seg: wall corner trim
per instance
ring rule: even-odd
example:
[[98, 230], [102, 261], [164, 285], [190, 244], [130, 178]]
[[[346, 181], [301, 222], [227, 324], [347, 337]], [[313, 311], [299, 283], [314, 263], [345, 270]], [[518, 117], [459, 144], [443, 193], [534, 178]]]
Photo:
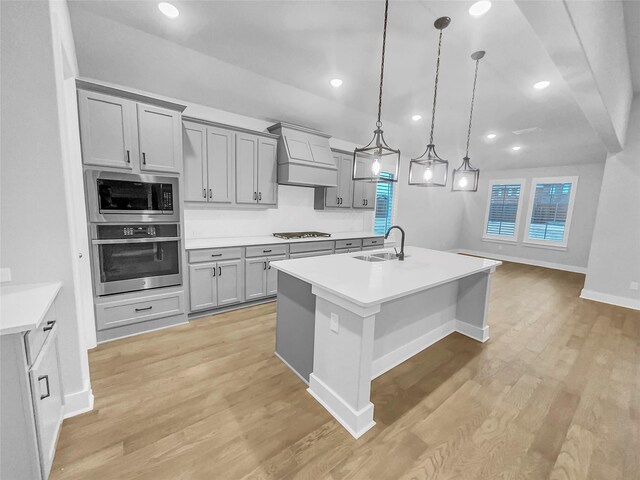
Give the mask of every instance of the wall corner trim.
[[582, 299], [594, 301], [613, 305], [636, 310], [640, 310], [640, 300], [624, 297], [604, 293], [586, 289], [582, 289], [580, 296]]
[[64, 419], [76, 416], [93, 410], [94, 404], [94, 396], [90, 387], [88, 389], [68, 394], [65, 395], [64, 415]]

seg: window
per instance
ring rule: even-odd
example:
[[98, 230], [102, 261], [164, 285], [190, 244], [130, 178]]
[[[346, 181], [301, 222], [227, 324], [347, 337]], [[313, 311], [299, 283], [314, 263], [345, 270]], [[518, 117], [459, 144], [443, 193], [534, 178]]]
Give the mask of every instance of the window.
[[568, 236], [578, 177], [566, 177], [561, 178], [541, 178], [533, 179], [527, 218], [526, 236], [525, 243], [562, 247], [567, 247]]
[[[376, 201], [375, 208], [374, 231], [375, 234], [386, 234], [388, 228], [392, 225], [393, 205], [393, 187], [394, 183], [390, 182], [380, 182], [376, 184]], [[392, 175], [386, 172], [381, 172], [380, 176], [384, 176], [387, 178], [392, 178]]]
[[507, 180], [495, 180], [490, 183], [489, 188], [489, 197], [483, 238], [490, 239], [506, 241], [516, 241], [517, 237], [520, 214], [520, 197], [524, 182], [523, 180], [511, 179]]

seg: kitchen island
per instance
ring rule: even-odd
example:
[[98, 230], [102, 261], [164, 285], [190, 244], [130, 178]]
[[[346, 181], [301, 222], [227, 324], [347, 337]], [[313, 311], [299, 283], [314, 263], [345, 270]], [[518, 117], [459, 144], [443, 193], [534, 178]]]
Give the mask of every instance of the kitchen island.
[[308, 392], [320, 403], [357, 439], [375, 424], [373, 417], [374, 407], [370, 400], [371, 381], [439, 340], [456, 331], [484, 343], [489, 337], [487, 318], [491, 274], [501, 262], [408, 246], [404, 262], [396, 259], [393, 251], [385, 250], [320, 257], [278, 261], [271, 264], [278, 272], [278, 293], [276, 339], [276, 355], [309, 385]]

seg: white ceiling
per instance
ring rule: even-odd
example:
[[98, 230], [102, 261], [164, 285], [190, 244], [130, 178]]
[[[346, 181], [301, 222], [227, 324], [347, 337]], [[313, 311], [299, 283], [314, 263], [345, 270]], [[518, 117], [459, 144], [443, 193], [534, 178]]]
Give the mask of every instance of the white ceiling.
[[[485, 49], [487, 54], [480, 66], [470, 157], [480, 166], [494, 169], [603, 161], [605, 150], [537, 37], [512, 0], [493, 1], [493, 8], [482, 18], [473, 18], [467, 13], [472, 1], [392, 1], [390, 6], [383, 111], [383, 123], [397, 125], [401, 135], [386, 140], [414, 156], [425, 145], [433, 92], [437, 32], [432, 22], [441, 15], [451, 16], [452, 22], [444, 34], [435, 136], [439, 151], [455, 157], [449, 160], [456, 164], [464, 151], [474, 64], [468, 57], [474, 50]], [[83, 59], [89, 58], [98, 44], [104, 44], [106, 52], [114, 40], [106, 33], [97, 40], [100, 29], [87, 24], [101, 16], [154, 36], [161, 47], [161, 38], [345, 106], [348, 110], [364, 113], [370, 120], [357, 134], [363, 138], [345, 137], [356, 142], [366, 142], [375, 122], [384, 2], [379, 1], [173, 1], [181, 12], [177, 20], [168, 20], [158, 10], [154, 1], [72, 1], [70, 7], [81, 75], [100, 78]], [[348, 131], [334, 128], [329, 119], [314, 118], [307, 123], [339, 137]], [[635, 78], [638, 74], [637, 29], [637, 14], [632, 25], [635, 47], [629, 41], [630, 56], [635, 58]], [[532, 83], [542, 79], [551, 80], [551, 87], [542, 91], [533, 90]], [[539, 126], [540, 132], [516, 137], [511, 131]], [[315, 112], [306, 111], [302, 105], [299, 112], [291, 112], [291, 118], [314, 117]], [[332, 77], [342, 78], [345, 86], [336, 90], [328, 85]], [[126, 56], [127, 52], [109, 51], [112, 68], [117, 68], [117, 54]], [[494, 142], [487, 142], [483, 135], [491, 131], [500, 135]], [[409, 118], [415, 113], [423, 114], [423, 120], [416, 123]], [[189, 79], [183, 79], [186, 100], [190, 89]], [[517, 143], [524, 147], [515, 154], [509, 148]], [[192, 79], [200, 89], [204, 79]], [[272, 98], [275, 113], [279, 98]], [[234, 110], [229, 105], [209, 105]], [[252, 115], [245, 109], [236, 113]], [[627, 9], [637, 11], [637, 4]]]

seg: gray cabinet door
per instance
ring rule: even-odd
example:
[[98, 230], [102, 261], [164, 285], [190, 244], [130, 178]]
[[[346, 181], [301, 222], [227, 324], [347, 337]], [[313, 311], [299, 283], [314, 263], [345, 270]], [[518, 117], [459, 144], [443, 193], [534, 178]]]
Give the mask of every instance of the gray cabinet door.
[[84, 164], [131, 169], [133, 159], [137, 157], [137, 143], [135, 123], [135, 103], [129, 100], [89, 91], [78, 90], [78, 102], [82, 155]]
[[207, 127], [208, 176], [208, 196], [209, 202], [218, 203], [231, 203], [233, 199], [233, 133], [224, 129], [213, 127]]
[[230, 304], [242, 302], [242, 290], [241, 286], [242, 275], [242, 260], [225, 261], [217, 262], [217, 280], [218, 306]]
[[37, 435], [43, 478], [48, 478], [55, 454], [56, 443], [64, 412], [64, 404], [58, 356], [57, 326], [54, 326], [29, 373], [36, 424]]
[[268, 138], [259, 138], [258, 143], [257, 189], [258, 191], [258, 203], [268, 205], [277, 205], [277, 140]]
[[[341, 183], [341, 178], [340, 169], [342, 156], [338, 153], [334, 153], [333, 158], [335, 163], [338, 168], [338, 186], [334, 187], [327, 187], [325, 190], [325, 207], [336, 207], [340, 206], [340, 199], [341, 191], [340, 187]], [[346, 197], [348, 206], [350, 201], [350, 197]]]
[[268, 260], [266, 274], [266, 293], [268, 296], [277, 295], [277, 281], [278, 271], [269, 264], [273, 261], [277, 261], [286, 259], [286, 255], [277, 256], [269, 257]]
[[351, 156], [341, 155], [340, 159], [338, 175], [338, 182], [339, 196], [341, 199], [339, 207], [343, 208], [351, 208], [351, 202], [353, 189], [352, 170], [353, 160]]
[[266, 271], [268, 261], [266, 257], [257, 257], [259, 258], [247, 259], [245, 261], [245, 299], [247, 301], [263, 297], [266, 295]]
[[179, 173], [182, 154], [180, 113], [175, 111], [145, 104], [137, 104], [140, 159], [140, 168], [144, 171], [154, 171], [174, 173]]
[[194, 202], [207, 202], [208, 196], [207, 173], [207, 150], [206, 127], [195, 123], [188, 122], [184, 122], [183, 135], [183, 154], [184, 176], [184, 197], [185, 201]]
[[377, 187], [377, 183], [364, 183], [364, 208], [373, 210], [375, 207]]
[[241, 133], [236, 133], [236, 151], [236, 202], [243, 204], [253, 204], [257, 203], [257, 184], [256, 186], [257, 170], [258, 138], [257, 136]]
[[215, 263], [204, 263], [206, 264], [192, 265], [189, 268], [190, 311], [194, 311], [212, 308], [218, 305], [216, 277], [217, 271]]

